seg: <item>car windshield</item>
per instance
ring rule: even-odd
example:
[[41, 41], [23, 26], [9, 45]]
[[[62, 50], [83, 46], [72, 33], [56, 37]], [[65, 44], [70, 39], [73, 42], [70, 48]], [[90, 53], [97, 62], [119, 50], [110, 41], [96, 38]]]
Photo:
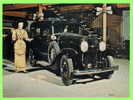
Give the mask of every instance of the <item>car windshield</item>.
[[75, 23], [59, 22], [55, 22], [57, 23], [54, 23], [54, 32], [56, 33], [69, 32], [77, 34], [79, 33], [79, 25]]

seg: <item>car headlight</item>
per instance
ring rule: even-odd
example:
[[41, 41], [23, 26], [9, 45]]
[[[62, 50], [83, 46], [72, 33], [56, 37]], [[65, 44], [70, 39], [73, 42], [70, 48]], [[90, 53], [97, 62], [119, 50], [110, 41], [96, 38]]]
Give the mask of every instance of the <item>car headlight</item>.
[[88, 42], [86, 41], [82, 41], [80, 47], [82, 52], [86, 52], [88, 49]]
[[102, 40], [99, 44], [99, 50], [101, 51], [105, 51], [106, 49], [106, 43], [103, 41]]
[[51, 35], [51, 40], [56, 40], [58, 38], [54, 35]]

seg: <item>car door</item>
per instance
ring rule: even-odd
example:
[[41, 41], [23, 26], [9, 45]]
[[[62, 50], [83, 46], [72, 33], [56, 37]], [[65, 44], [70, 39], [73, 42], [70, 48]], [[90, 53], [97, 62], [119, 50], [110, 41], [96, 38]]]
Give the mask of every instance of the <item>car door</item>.
[[41, 35], [40, 40], [41, 44], [40, 42], [41, 49], [40, 47], [40, 53], [43, 59], [47, 59], [48, 55], [48, 46], [50, 41], [51, 33], [51, 22], [47, 21], [47, 22], [40, 23], [40, 35], [41, 33], [40, 37]]
[[4, 59], [13, 60], [14, 53], [13, 50], [13, 45], [12, 36], [11, 29], [9, 28], [5, 29], [3, 29], [3, 57]]
[[43, 56], [41, 56], [42, 48], [42, 39], [40, 27], [40, 23], [36, 22], [35, 22], [31, 24], [30, 31], [30, 37], [34, 39], [33, 40], [30, 45], [30, 46], [33, 50], [37, 58], [39, 59]]

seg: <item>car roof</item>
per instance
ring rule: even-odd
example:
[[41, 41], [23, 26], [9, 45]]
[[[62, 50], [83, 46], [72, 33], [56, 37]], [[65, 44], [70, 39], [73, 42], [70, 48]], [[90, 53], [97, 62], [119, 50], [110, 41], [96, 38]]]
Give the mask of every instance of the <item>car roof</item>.
[[34, 22], [31, 24], [36, 24], [37, 25], [42, 24], [40, 25], [47, 24], [52, 25], [53, 22], [53, 25], [62, 24], [69, 24], [67, 25], [72, 24], [79, 25], [77, 22], [73, 21], [69, 21], [65, 19], [53, 18], [48, 18], [43, 21], [38, 22]]

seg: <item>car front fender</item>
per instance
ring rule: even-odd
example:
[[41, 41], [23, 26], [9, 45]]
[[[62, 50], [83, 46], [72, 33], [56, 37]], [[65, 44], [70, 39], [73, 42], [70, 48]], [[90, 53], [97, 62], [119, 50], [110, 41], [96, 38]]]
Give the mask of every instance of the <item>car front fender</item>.
[[62, 49], [58, 55], [56, 57], [54, 62], [53, 63], [53, 64], [57, 63], [57, 65], [60, 61], [60, 58], [64, 55], [65, 55], [71, 58], [76, 57], [74, 56], [78, 55], [78, 52], [75, 50], [71, 48], [66, 48]]

